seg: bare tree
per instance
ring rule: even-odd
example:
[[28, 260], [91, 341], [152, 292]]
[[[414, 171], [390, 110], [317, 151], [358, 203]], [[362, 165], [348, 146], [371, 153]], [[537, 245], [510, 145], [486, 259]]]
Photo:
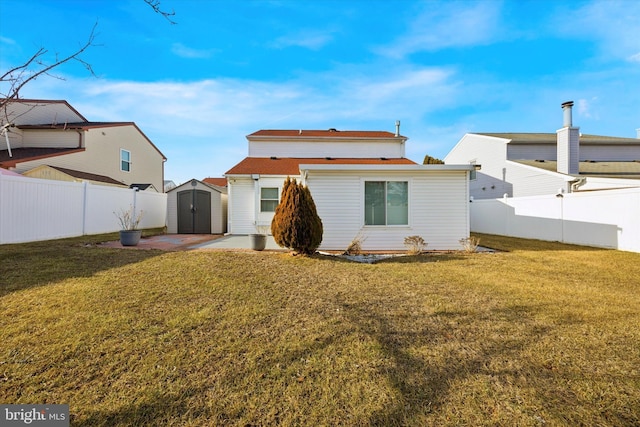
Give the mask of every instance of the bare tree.
[[[20, 91], [29, 83], [44, 75], [63, 80], [63, 78], [52, 74], [52, 70], [70, 61], [77, 61], [93, 75], [95, 74], [90, 64], [81, 58], [81, 55], [90, 47], [95, 45], [97, 21], [92, 28], [88, 38], [80, 48], [71, 54], [61, 57], [57, 52], [53, 63], [49, 63], [45, 62], [45, 56], [48, 52], [47, 48], [42, 47], [35, 52], [27, 61], [3, 73], [0, 77], [0, 110], [3, 117], [8, 122], [6, 107], [12, 101], [19, 98]], [[6, 85], [6, 89], [2, 88]]]
[[[46, 62], [45, 57], [49, 51], [44, 46], [37, 50], [27, 61], [4, 72], [0, 77], [0, 123], [10, 124], [7, 107], [9, 103], [20, 98], [20, 91], [28, 84], [42, 75], [64, 80], [63, 77], [52, 74], [54, 69], [66, 63], [73, 61], [79, 62], [82, 66], [88, 70], [91, 75], [96, 76], [90, 63], [82, 59], [81, 55], [92, 46], [96, 46], [95, 41], [97, 35], [96, 30], [98, 23], [96, 22], [93, 26], [89, 35], [85, 42], [74, 52], [64, 57], [57, 53], [51, 63]], [[157, 13], [163, 16], [172, 24], [177, 24], [170, 18], [175, 15], [175, 11], [167, 12], [160, 7], [160, 0], [142, 0], [147, 4]]]
[[173, 21], [171, 18], [175, 15], [175, 11], [172, 9], [171, 13], [161, 9], [160, 4], [161, 4], [160, 0], [144, 0], [144, 2], [148, 4], [156, 13], [158, 13], [168, 20], [173, 25], [177, 24], [177, 22]]

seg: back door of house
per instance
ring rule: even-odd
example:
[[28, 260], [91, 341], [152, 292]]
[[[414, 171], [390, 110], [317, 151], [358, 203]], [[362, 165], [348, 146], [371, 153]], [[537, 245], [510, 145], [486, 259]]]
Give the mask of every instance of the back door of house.
[[178, 234], [211, 234], [211, 194], [206, 191], [193, 189], [184, 191], [178, 192]]

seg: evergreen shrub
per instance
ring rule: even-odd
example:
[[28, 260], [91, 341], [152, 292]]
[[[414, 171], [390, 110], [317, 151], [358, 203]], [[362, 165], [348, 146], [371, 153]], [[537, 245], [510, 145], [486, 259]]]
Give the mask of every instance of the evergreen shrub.
[[294, 179], [287, 177], [284, 183], [280, 202], [276, 209], [271, 225], [271, 232], [276, 243], [281, 247], [285, 247], [301, 254], [313, 254], [322, 242], [323, 228], [322, 221], [318, 215], [314, 201], [308, 188], [299, 183]]

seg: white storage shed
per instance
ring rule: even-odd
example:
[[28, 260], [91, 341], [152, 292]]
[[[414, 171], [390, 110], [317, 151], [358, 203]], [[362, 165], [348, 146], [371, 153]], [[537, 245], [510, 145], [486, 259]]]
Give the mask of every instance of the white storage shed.
[[227, 188], [205, 183], [196, 179], [193, 179], [172, 189], [167, 192], [167, 233], [172, 234], [224, 234], [227, 230]]

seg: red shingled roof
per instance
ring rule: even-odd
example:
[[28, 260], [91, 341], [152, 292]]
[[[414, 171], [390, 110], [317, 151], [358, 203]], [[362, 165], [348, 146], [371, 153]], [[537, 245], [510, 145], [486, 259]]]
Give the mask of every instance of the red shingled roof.
[[221, 178], [213, 178], [209, 177], [204, 179], [203, 182], [214, 185], [222, 187], [227, 187], [227, 179], [223, 177]]
[[357, 165], [368, 164], [373, 165], [406, 164], [417, 164], [407, 158], [391, 158], [387, 159], [377, 158], [278, 158], [263, 158], [247, 157], [225, 173], [228, 175], [241, 175], [254, 174], [277, 175], [299, 175], [299, 164], [338, 164]]
[[[249, 135], [246, 137], [280, 137], [291, 138], [298, 137], [302, 138], [315, 137], [352, 138], [384, 138], [384, 139], [396, 137], [394, 133], [383, 131], [342, 131], [334, 129], [330, 129], [328, 130], [260, 130]], [[402, 136], [398, 136], [401, 138], [406, 138]]]

